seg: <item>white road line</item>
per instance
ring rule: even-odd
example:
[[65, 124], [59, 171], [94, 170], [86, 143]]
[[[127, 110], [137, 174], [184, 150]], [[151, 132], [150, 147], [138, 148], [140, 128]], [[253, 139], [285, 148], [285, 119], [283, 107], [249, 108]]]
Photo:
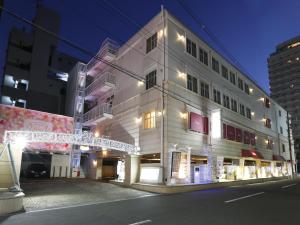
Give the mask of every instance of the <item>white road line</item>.
[[142, 221], [134, 223], [128, 224], [131, 225], [137, 225], [153, 222], [150, 220], [146, 220]]
[[230, 200], [225, 201], [225, 203], [229, 203], [240, 200], [247, 198], [253, 197], [259, 195], [266, 193], [264, 192], [261, 192], [257, 193], [250, 195], [245, 196]]
[[82, 204], [68, 206], [64, 206], [58, 207], [48, 208], [37, 210], [26, 211], [25, 213], [33, 213], [46, 211], [50, 211], [64, 209], [80, 207], [96, 205], [108, 203], [120, 202], [122, 201], [133, 200], [141, 198], [151, 197], [152, 196], [156, 196], [160, 194], [148, 194], [146, 195], [145, 195], [133, 198], [124, 199], [120, 199], [109, 201], [97, 202]]
[[292, 184], [280, 187], [283, 189], [286, 188], [293, 186], [297, 185], [296, 184], [295, 182], [294, 184]]

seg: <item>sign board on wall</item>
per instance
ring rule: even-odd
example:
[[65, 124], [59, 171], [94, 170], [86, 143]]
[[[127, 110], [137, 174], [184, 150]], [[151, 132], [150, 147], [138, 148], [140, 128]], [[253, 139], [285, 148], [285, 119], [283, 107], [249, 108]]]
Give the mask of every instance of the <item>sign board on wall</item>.
[[[26, 131], [43, 131], [47, 132], [68, 133], [73, 133], [74, 127], [73, 118], [71, 117], [64, 116], [53, 114], [32, 110], [16, 107], [4, 105], [0, 104], [0, 143], [4, 142], [3, 141], [3, 137], [5, 130], [10, 131], [14, 130], [15, 131], [19, 130]], [[71, 151], [72, 146], [68, 144], [61, 144], [39, 143], [33, 143], [26, 146], [28, 149], [32, 149], [52, 151]]]

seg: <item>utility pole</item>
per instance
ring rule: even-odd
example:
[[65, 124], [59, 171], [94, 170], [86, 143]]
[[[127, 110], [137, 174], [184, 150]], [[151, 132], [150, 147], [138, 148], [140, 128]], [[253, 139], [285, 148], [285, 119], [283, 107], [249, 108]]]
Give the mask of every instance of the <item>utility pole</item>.
[[290, 155], [290, 159], [292, 171], [292, 178], [294, 178], [294, 166], [292, 154], [291, 142], [290, 127], [290, 115], [288, 111], [287, 112], [287, 121], [288, 135], [289, 151]]

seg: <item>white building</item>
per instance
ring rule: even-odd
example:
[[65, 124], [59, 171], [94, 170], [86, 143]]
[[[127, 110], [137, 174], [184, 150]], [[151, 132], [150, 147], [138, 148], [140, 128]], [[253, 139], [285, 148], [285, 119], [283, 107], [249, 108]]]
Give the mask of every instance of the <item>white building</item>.
[[[68, 88], [73, 90], [74, 95], [67, 96], [67, 100], [70, 104], [69, 113], [78, 121], [76, 133], [89, 128], [97, 136], [105, 136], [141, 147], [141, 153], [139, 167], [139, 176], [132, 181], [173, 184], [182, 183], [196, 183], [278, 176], [291, 174], [290, 156], [294, 157], [293, 145], [289, 152], [286, 111], [275, 102], [259, 87], [250, 79], [164, 9], [120, 48], [114, 43], [107, 41], [103, 44], [98, 54], [86, 65], [79, 63], [73, 70], [78, 79], [69, 84]], [[89, 149], [89, 158], [101, 159], [92, 172], [100, 172], [93, 178], [116, 176], [122, 169], [122, 153], [110, 151], [99, 151], [102, 149]]]

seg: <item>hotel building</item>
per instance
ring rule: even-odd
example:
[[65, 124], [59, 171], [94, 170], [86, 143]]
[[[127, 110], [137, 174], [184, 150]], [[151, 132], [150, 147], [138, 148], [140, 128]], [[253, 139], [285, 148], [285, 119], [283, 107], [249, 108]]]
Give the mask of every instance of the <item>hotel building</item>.
[[[69, 104], [67, 113], [75, 118], [75, 132], [79, 133], [83, 130], [90, 130], [97, 136], [102, 136], [139, 146], [140, 155], [133, 165], [138, 171], [130, 182], [177, 184], [187, 184], [236, 180], [291, 175], [290, 158], [294, 156], [293, 147], [291, 155], [289, 151], [287, 127], [287, 112], [273, 100], [253, 81], [167, 11], [162, 10], [121, 47], [108, 39], [103, 43], [99, 52], [88, 64], [78, 63], [71, 73], [74, 78], [69, 82], [67, 100]], [[123, 160], [125, 156], [121, 153], [107, 149], [91, 149], [78, 146], [73, 155], [74, 163], [83, 167], [86, 158], [94, 158], [98, 160], [93, 169], [86, 172], [86, 176], [97, 178], [113, 177], [122, 180], [124, 167]]]

